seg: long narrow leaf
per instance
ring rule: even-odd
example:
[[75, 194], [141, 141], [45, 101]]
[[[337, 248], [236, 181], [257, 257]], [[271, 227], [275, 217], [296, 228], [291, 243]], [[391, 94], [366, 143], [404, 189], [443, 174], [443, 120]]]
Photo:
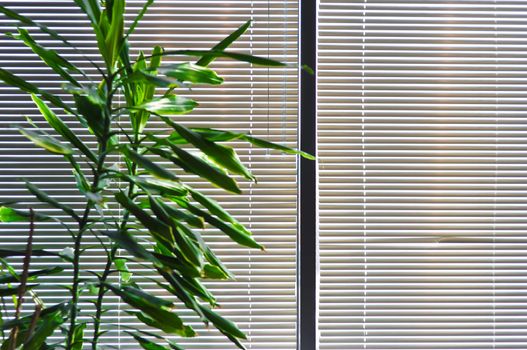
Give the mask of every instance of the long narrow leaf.
[[26, 186], [31, 193], [41, 201], [49, 204], [54, 207], [63, 211], [75, 219], [80, 220], [79, 216], [75, 212], [72, 208], [64, 204], [63, 204], [52, 198], [43, 191], [36, 186], [26, 181]]
[[174, 242], [174, 239], [171, 227], [165, 224], [161, 221], [151, 216], [146, 212], [142, 209], [130, 199], [121, 191], [114, 195], [116, 200], [125, 208], [131, 212], [153, 235], [155, 237], [159, 239], [160, 243], [167, 243], [171, 246]]
[[19, 128], [20, 133], [21, 133], [30, 140], [36, 145], [43, 148], [52, 153], [57, 154], [68, 156], [74, 154], [73, 149], [66, 145], [61, 143], [60, 141], [48, 135], [44, 135], [35, 131], [29, 129]]
[[205, 84], [218, 85], [223, 83], [223, 79], [218, 76], [216, 72], [208, 68], [196, 64], [188, 63], [189, 62], [181, 64], [165, 67], [164, 67], [159, 71], [169, 77], [174, 78], [182, 82], [188, 82], [196, 84]]
[[186, 114], [192, 111], [198, 104], [194, 100], [180, 96], [172, 95], [167, 97], [159, 98], [146, 102], [134, 108], [145, 110], [149, 112], [154, 113], [161, 115], [177, 115]]
[[148, 9], [154, 2], [154, 0], [147, 0], [138, 14], [134, 19], [128, 30], [125, 35], [125, 39], [127, 39], [135, 30], [135, 29], [148, 10]]
[[158, 178], [168, 180], [176, 181], [177, 177], [173, 173], [158, 165], [153, 162], [135, 151], [125, 146], [122, 150], [125, 155], [131, 160], [146, 170], [152, 175]]
[[39, 97], [32, 93], [32, 98], [35, 103], [46, 120], [58, 133], [75, 146], [85, 155], [94, 162], [97, 162], [98, 160], [96, 156], [71, 130]]
[[22, 28], [18, 28], [19, 36], [9, 35], [15, 39], [21, 40], [27, 46], [37, 55], [56, 73], [64, 79], [77, 86], [81, 86], [72, 75], [69, 74], [68, 70], [75, 72], [80, 73], [81, 71], [53, 50], [45, 48], [36, 42], [31, 36], [28, 31]]
[[241, 175], [250, 180], [255, 180], [255, 177], [251, 173], [241, 162], [233, 149], [213, 142], [208, 140], [201, 135], [187, 128], [180, 124], [174, 122], [168, 118], [162, 117], [163, 121], [173, 128], [184, 138], [190, 143], [207, 155], [215, 164], [236, 174]]
[[[239, 27], [239, 28], [213, 47], [212, 50], [217, 51], [222, 51], [227, 48], [242, 35], [247, 31], [251, 24], [251, 19]], [[200, 58], [196, 64], [202, 66], [207, 66], [214, 61], [215, 57], [210, 55], [205, 55]]]
[[241, 191], [235, 180], [230, 177], [223, 171], [188, 152], [172, 144], [168, 143], [167, 144], [176, 155], [186, 170], [207, 180], [217, 186], [233, 193], [240, 194]]
[[34, 94], [38, 94], [50, 102], [57, 107], [62, 108], [70, 113], [75, 114], [73, 110], [65, 104], [63, 102], [60, 98], [56, 96], [41, 90], [36, 86], [30, 83], [8, 71], [0, 67], [0, 80], [3, 80], [7, 85], [16, 87], [25, 92]]

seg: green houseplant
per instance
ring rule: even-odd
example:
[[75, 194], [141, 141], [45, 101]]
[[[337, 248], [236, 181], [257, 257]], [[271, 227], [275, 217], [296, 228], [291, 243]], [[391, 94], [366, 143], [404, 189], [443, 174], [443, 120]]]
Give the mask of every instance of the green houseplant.
[[[208, 51], [168, 51], [156, 46], [149, 55], [130, 56], [128, 40], [153, 1], [148, 0], [128, 29], [124, 26], [125, 0], [73, 0], [88, 18], [96, 38], [103, 67], [85, 57], [99, 72], [101, 81], [81, 84], [79, 77], [88, 79], [86, 74], [57, 53], [40, 45], [26, 28], [36, 29], [83, 55], [58, 32], [0, 5], [0, 12], [17, 22], [16, 33], [8, 34], [27, 46], [64, 81], [63, 90], [73, 96], [73, 105], [0, 67], [0, 77], [5, 83], [28, 93], [56, 136], [48, 134], [31, 122], [29, 128], [19, 128], [21, 133], [38, 146], [65, 159], [69, 163], [79, 191], [85, 196], [85, 208], [80, 211], [60, 202], [29, 182], [27, 188], [39, 201], [64, 213], [70, 219], [62, 221], [6, 202], [0, 209], [0, 220], [5, 222], [28, 221], [30, 226], [26, 251], [0, 250], [3, 272], [0, 276], [0, 297], [13, 299], [14, 307], [2, 306], [1, 332], [3, 341], [0, 349], [97, 349], [102, 334], [101, 319], [104, 313], [104, 299], [109, 293], [117, 296], [131, 307], [126, 311], [146, 326], [127, 330], [143, 349], [181, 349], [177, 343], [147, 329], [156, 328], [166, 334], [187, 337], [196, 336], [195, 331], [181, 319], [173, 302], [142, 290], [126, 270], [126, 261], [141, 263], [151, 274], [161, 278], [159, 285], [197, 315], [202, 321], [215, 327], [241, 349], [245, 335], [231, 322], [214, 311], [216, 300], [202, 283], [203, 279], [230, 279], [231, 275], [200, 235], [199, 230], [208, 225], [217, 228], [241, 245], [254, 249], [264, 249], [253, 238], [250, 232], [216, 202], [180, 180], [176, 174], [152, 160], [154, 156], [171, 162], [182, 171], [199, 176], [214, 185], [234, 194], [241, 193], [234, 177], [242, 177], [253, 182], [254, 176], [240, 161], [234, 150], [223, 142], [241, 140], [257, 146], [312, 158], [307, 154], [248, 135], [215, 129], [190, 128], [178, 123], [177, 115], [189, 113], [197, 106], [196, 102], [178, 94], [178, 89], [194, 84], [219, 85], [224, 80], [208, 67], [218, 56], [264, 66], [284, 66], [280, 62], [225, 50], [251, 26], [249, 21]], [[36, 271], [30, 268], [31, 257], [44, 255], [66, 260], [72, 267], [71, 280], [66, 286], [71, 295], [60, 303], [48, 305], [39, 296], [38, 278], [62, 271], [58, 266]], [[55, 220], [71, 234], [72, 249], [60, 252], [33, 248], [34, 221]], [[103, 271], [84, 271], [80, 258], [93, 247], [83, 247], [83, 240], [88, 236], [96, 237], [105, 253], [106, 262]], [[96, 141], [97, 148], [89, 148], [50, 107], [52, 105], [75, 117]], [[79, 321], [79, 298], [85, 293], [93, 293], [95, 309], [91, 322]], [[161, 119], [171, 131], [165, 135], [155, 135], [147, 131], [150, 118]], [[186, 56], [185, 63], [162, 65], [162, 57], [168, 55]], [[112, 166], [107, 158], [116, 155], [122, 157], [121, 167]], [[13, 269], [11, 263], [16, 259], [24, 261], [21, 271]], [[21, 310], [24, 301], [32, 300], [31, 312]], [[120, 274], [120, 283], [112, 283], [110, 276]], [[61, 340], [48, 341], [49, 336], [63, 335]], [[118, 215], [110, 209], [117, 205], [123, 209]], [[117, 94], [124, 96], [124, 102], [115, 104]], [[147, 235], [148, 239], [138, 238], [137, 232]], [[92, 279], [80, 278], [91, 273]]]

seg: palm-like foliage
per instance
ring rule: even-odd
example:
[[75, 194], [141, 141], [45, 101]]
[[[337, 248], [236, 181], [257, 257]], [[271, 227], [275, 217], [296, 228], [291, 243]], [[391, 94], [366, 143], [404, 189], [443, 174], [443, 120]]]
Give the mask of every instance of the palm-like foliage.
[[[100, 67], [87, 58], [100, 74], [102, 81], [94, 83], [81, 82], [76, 77], [88, 77], [85, 73], [56, 52], [40, 45], [25, 27], [34, 27], [82, 54], [56, 31], [1, 6], [0, 12], [18, 22], [17, 33], [10, 36], [23, 42], [64, 81], [63, 89], [73, 97], [74, 105], [67, 104], [60, 98], [0, 68], [0, 80], [30, 94], [45, 120], [61, 136], [60, 140], [35, 127], [20, 128], [20, 132], [37, 145], [66, 159], [71, 166], [78, 190], [85, 196], [85, 208], [80, 211], [58, 201], [31, 183], [27, 183], [27, 190], [47, 206], [60, 210], [70, 218], [64, 222], [36, 213], [6, 206], [0, 207], [0, 222], [30, 221], [31, 231], [26, 252], [1, 250], [2, 263], [7, 273], [0, 276], [0, 297], [15, 296], [16, 311], [1, 323], [5, 341], [0, 349], [48, 349], [54, 347], [81, 349], [88, 345], [95, 350], [102, 334], [101, 321], [105, 296], [112, 293], [131, 306], [129, 313], [146, 325], [168, 334], [189, 337], [196, 336], [195, 331], [180, 318], [173, 302], [148, 293], [135, 284], [126, 269], [126, 260], [141, 263], [162, 280], [159, 285], [196, 313], [202, 321], [213, 325], [240, 348], [245, 335], [232, 323], [215, 312], [216, 300], [202, 283], [202, 279], [230, 279], [231, 275], [200, 235], [199, 230], [209, 225], [219, 229], [234, 241], [249, 248], [264, 249], [253, 238], [250, 232], [216, 202], [180, 180], [174, 172], [153, 161], [153, 156], [171, 162], [185, 172], [199, 176], [214, 185], [234, 194], [241, 193], [235, 175], [253, 181], [255, 177], [240, 161], [233, 149], [221, 142], [236, 140], [245, 141], [257, 146], [309, 157], [304, 153], [244, 134], [206, 128], [189, 128], [179, 123], [177, 116], [191, 112], [198, 103], [175, 93], [179, 88], [197, 84], [219, 85], [224, 80], [208, 67], [218, 56], [265, 66], [284, 66], [279, 62], [224, 50], [246, 31], [251, 22], [246, 23], [209, 51], [167, 51], [155, 46], [150, 56], [140, 55], [134, 58], [129, 55], [128, 39], [153, 1], [147, 1], [132, 25], [126, 30], [124, 24], [125, 0], [108, 0], [102, 5], [96, 0], [74, 0], [90, 20], [104, 66]], [[29, 271], [30, 256], [58, 255], [72, 264], [73, 274], [69, 288], [71, 297], [56, 305], [44, 305], [38, 296], [38, 277], [61, 272], [60, 268]], [[56, 220], [71, 233], [73, 248], [60, 253], [32, 249], [33, 221]], [[82, 239], [89, 235], [97, 237], [106, 253], [106, 266], [101, 272], [83, 271], [79, 260], [86, 252]], [[180, 349], [177, 343], [143, 329], [130, 330], [130, 334], [144, 349]], [[97, 149], [88, 147], [50, 107], [56, 107], [73, 116], [92, 134], [97, 143]], [[79, 299], [86, 291], [86, 284], [96, 293], [93, 323], [79, 322]], [[161, 119], [172, 132], [166, 135], [154, 135], [146, 130], [152, 116]], [[187, 56], [197, 61], [163, 66], [161, 58], [167, 55]], [[25, 295], [37, 304], [34, 313], [22, 317], [19, 310]], [[23, 272], [16, 273], [7, 259], [20, 259], [24, 257]], [[47, 338], [61, 329], [65, 340], [50, 345]], [[118, 154], [125, 164], [120, 168], [112, 167], [107, 158]], [[119, 204], [123, 212], [112, 217], [111, 204]], [[109, 277], [115, 273], [121, 273], [121, 282], [113, 285]], [[137, 232], [147, 232], [148, 240], [139, 242]], [[124, 103], [117, 105], [114, 101], [116, 94], [124, 95]], [[88, 326], [94, 335], [87, 340], [83, 333]], [[80, 278], [90, 272], [94, 277], [89, 282]], [[199, 150], [201, 157], [188, 151], [189, 147]], [[114, 183], [125, 184], [116, 193]], [[118, 256], [119, 249], [128, 252], [126, 257]]]

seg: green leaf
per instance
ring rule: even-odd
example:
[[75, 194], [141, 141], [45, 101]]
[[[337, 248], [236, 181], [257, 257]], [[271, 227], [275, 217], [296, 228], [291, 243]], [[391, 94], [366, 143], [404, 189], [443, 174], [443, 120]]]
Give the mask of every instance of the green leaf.
[[114, 259], [114, 263], [117, 269], [118, 269], [123, 283], [127, 283], [131, 280], [132, 274], [128, 269], [126, 265], [126, 261], [125, 259], [117, 258], [119, 259]]
[[169, 77], [174, 78], [182, 82], [188, 82], [196, 84], [205, 84], [218, 85], [223, 83], [223, 79], [218, 76], [216, 72], [208, 68], [195, 64], [189, 62], [170, 66], [160, 69], [160, 72], [164, 74]]
[[277, 150], [287, 154], [298, 155], [302, 156], [302, 157], [307, 159], [314, 160], [315, 157], [305, 152], [298, 150], [293, 149], [285, 146], [267, 141], [262, 139], [256, 138], [246, 135], [240, 135], [240, 139], [244, 140], [258, 147]]
[[81, 350], [83, 349], [84, 337], [84, 331], [86, 328], [86, 324], [84, 323], [80, 323], [82, 324], [77, 324], [74, 329], [72, 342], [71, 346], [71, 350]]
[[204, 211], [191, 204], [180, 199], [172, 199], [179, 205], [184, 208], [189, 210], [194, 214], [200, 216], [204, 218], [206, 222], [219, 229], [227, 235], [234, 241], [244, 246], [257, 249], [264, 250], [264, 247], [259, 244], [253, 239], [251, 235], [246, 232], [246, 230], [243, 230], [239, 227], [234, 225], [230, 225], [221, 220], [220, 220]]
[[161, 196], [174, 196], [178, 197], [185, 196], [188, 194], [187, 188], [179, 182], [163, 180], [152, 178], [148, 178], [133, 176], [127, 176], [126, 179], [134, 183], [144, 190], [153, 194], [157, 194]]
[[186, 170], [207, 180], [218, 187], [222, 188], [233, 193], [239, 194], [242, 193], [235, 180], [230, 177], [221, 170], [216, 167], [209, 164], [203, 160], [180, 148], [172, 144], [167, 143], [184, 166]]
[[151, 216], [131, 200], [121, 191], [114, 195], [117, 200], [121, 205], [132, 213], [161, 243], [163, 242], [168, 243], [170, 247], [174, 243], [174, 239], [171, 227], [165, 224], [161, 221]]
[[60, 98], [56, 96], [41, 90], [33, 84], [27, 82], [21, 78], [4, 69], [0, 68], [0, 80], [3, 80], [7, 85], [19, 88], [19, 89], [28, 93], [37, 94], [41, 95], [45, 99], [47, 100], [57, 107], [62, 108], [70, 113], [75, 114], [68, 106], [64, 104]]
[[[20, 288], [20, 286], [16, 287], [12, 287], [0, 288], [0, 297], [10, 296], [14, 295], [18, 295]], [[26, 285], [25, 287], [25, 291], [30, 290], [38, 286], [38, 284], [30, 284], [32, 285]]]
[[143, 349], [148, 350], [168, 350], [168, 348], [164, 346], [160, 345], [157, 344], [138, 335], [128, 331], [124, 331], [133, 337], [139, 344]]
[[216, 300], [214, 297], [198, 279], [190, 277], [184, 276], [179, 276], [176, 274], [172, 274], [173, 278], [177, 280], [187, 291], [197, 296], [204, 301], [209, 303], [211, 305], [216, 305]]
[[162, 179], [176, 181], [177, 177], [173, 173], [158, 165], [154, 163], [142, 155], [127, 147], [124, 147], [122, 150], [125, 155], [132, 161], [136, 163], [143, 168], [156, 177]]
[[191, 193], [192, 198], [202, 205], [204, 207], [212, 214], [216, 216], [222, 220], [233, 224], [236, 228], [248, 235], [252, 235], [252, 233], [248, 230], [237, 220], [219, 205], [216, 201], [211, 198], [204, 195], [196, 190], [192, 190]]
[[110, 21], [110, 26], [106, 34], [105, 41], [105, 48], [107, 51], [109, 68], [113, 68], [115, 63], [119, 56], [121, 50], [121, 46], [124, 40], [123, 36], [124, 30], [125, 2], [124, 0], [114, 0], [106, 4], [106, 9], [108, 13]]
[[50, 136], [41, 134], [35, 131], [27, 129], [19, 128], [19, 131], [30, 140], [38, 146], [43, 148], [50, 152], [55, 154], [66, 155], [71, 155], [75, 152], [68, 146], [62, 143], [58, 140]]
[[211, 279], [226, 280], [230, 279], [230, 276], [223, 271], [223, 270], [216, 266], [209, 264], [205, 264], [203, 269], [204, 273], [204, 278]]
[[162, 117], [165, 122], [172, 127], [184, 138], [190, 143], [199, 149], [205, 154], [218, 166], [228, 170], [236, 174], [241, 175], [250, 180], [255, 180], [254, 176], [251, 173], [240, 161], [238, 157], [232, 148], [221, 145], [208, 140], [201, 135], [179, 124], [175, 123], [168, 118]]
[[[243, 140], [252, 144], [257, 147], [277, 150], [287, 154], [295, 155], [299, 155], [307, 159], [314, 160], [315, 157], [305, 152], [291, 148], [262, 139], [253, 137], [242, 133], [233, 133], [233, 132], [207, 128], [192, 128], [191, 130], [200, 134], [207, 139], [214, 142], [225, 142], [237, 139]], [[188, 142], [175, 131], [167, 138], [170, 142], [178, 144], [184, 144]]]
[[77, 220], [81, 220], [72, 208], [59, 202], [56, 200], [48, 196], [45, 192], [41, 190], [36, 186], [26, 181], [26, 186], [30, 192], [42, 202], [45, 202], [58, 209], [60, 209], [69, 215]]
[[140, 244], [136, 241], [134, 237], [127, 232], [123, 231], [115, 232], [117, 231], [101, 231], [101, 233], [107, 236], [119, 245], [119, 248], [124, 249], [133, 256], [143, 260], [149, 261], [156, 264], [161, 264], [157, 258], [148, 251]]
[[98, 160], [95, 154], [79, 139], [61, 119], [57, 116], [53, 112], [39, 97], [32, 93], [32, 98], [35, 103], [46, 120], [58, 133], [75, 146], [93, 162], [97, 162]]
[[186, 114], [192, 111], [198, 104], [193, 100], [182, 96], [176, 95], [169, 95], [171, 96], [154, 99], [150, 101], [136, 107], [136, 108], [145, 110], [149, 112], [154, 113], [161, 115], [175, 115]]
[[183, 85], [177, 80], [173, 79], [155, 75], [142, 71], [137, 71], [127, 78], [127, 82], [139, 82], [154, 85], [155, 87], [168, 88], [177, 87]]
[[248, 54], [233, 52], [213, 50], [208, 51], [206, 50], [175, 50], [173, 51], [165, 51], [163, 55], [183, 55], [200, 57], [201, 56], [210, 56], [215, 58], [220, 57], [230, 58], [238, 61], [269, 67], [286, 67], [288, 64], [284, 63], [264, 57], [254, 56]]
[[[175, 343], [166, 337], [162, 335], [155, 333], [136, 328], [134, 330], [141, 334], [154, 338], [155, 338], [168, 343], [170, 348], [173, 349], [180, 350], [184, 350], [184, 349], [180, 347]], [[137, 312], [124, 311], [131, 315], [133, 315], [139, 317]]]
[[183, 275], [193, 278], [196, 277], [201, 277], [201, 272], [198, 266], [188, 263], [184, 258], [178, 258], [157, 253], [153, 253], [156, 259], [161, 262], [162, 265], [171, 269], [176, 270]]
[[[227, 48], [242, 35], [247, 31], [251, 24], [251, 19], [239, 27], [239, 28], [213, 47], [212, 50], [217, 51], [222, 51]], [[208, 66], [215, 58], [214, 56], [205, 55], [198, 60], [197, 65], [204, 66]]]
[[[28, 274], [28, 278], [30, 279], [34, 277], [41, 276], [46, 276], [56, 274], [62, 272], [64, 269], [61, 267], [54, 267], [52, 268], [45, 269], [29, 272]], [[17, 273], [14, 277], [11, 273], [7, 274], [0, 275], [0, 284], [10, 283], [14, 283], [19, 281], [22, 275], [18, 274]]]
[[146, 13], [149, 7], [153, 4], [154, 0], [147, 0], [143, 6], [141, 10], [135, 18], [125, 35], [125, 38], [127, 38], [134, 32], [136, 27]]
[[62, 314], [62, 309], [57, 311], [43, 316], [42, 317], [36, 328], [33, 333], [30, 334], [24, 345], [21, 350], [31, 350], [40, 349], [48, 337], [52, 335], [58, 327], [64, 323], [65, 319]]
[[192, 215], [177, 209], [171, 206], [164, 202], [160, 201], [163, 208], [167, 213], [170, 217], [176, 221], [185, 221], [190, 225], [197, 228], [204, 228], [204, 223], [203, 219], [197, 216]]
[[71, 76], [68, 72], [68, 70], [80, 73], [79, 69], [78, 69], [61, 56], [54, 50], [47, 49], [38, 44], [30, 35], [28, 31], [22, 28], [18, 28], [19, 34], [18, 36], [10, 35], [13, 38], [21, 40], [51, 68], [54, 71], [64, 79], [68, 81], [77, 86], [80, 86], [76, 79]]
[[221, 331], [234, 337], [243, 339], [247, 339], [245, 334], [239, 330], [235, 324], [216, 313], [205, 306], [200, 306], [202, 311], [205, 315], [214, 325], [217, 328]]
[[55, 31], [44, 25], [33, 21], [29, 18], [18, 13], [3, 6], [0, 6], [0, 13], [2, 13], [11, 19], [16, 20], [28, 26], [36, 27], [53, 38], [57, 40], [61, 41], [65, 43], [68, 43], [66, 39]]
[[[111, 285], [107, 285], [112, 292], [120, 297], [125, 302], [133, 307], [142, 311], [147, 317], [140, 319], [147, 324], [160, 329], [169, 334], [177, 334], [183, 336], [194, 336], [195, 334], [191, 327], [185, 326], [180, 318], [173, 312], [166, 308], [174, 304], [132, 287], [124, 287], [118, 288]], [[148, 322], [149, 319], [155, 322]], [[139, 317], [140, 313], [135, 315]]]
[[101, 54], [107, 64], [110, 65], [108, 59], [108, 54], [107, 49], [105, 45], [105, 38], [99, 22], [102, 18], [106, 18], [106, 16], [102, 16], [101, 10], [99, 6], [98, 0], [74, 0], [76, 4], [80, 7], [87, 16], [92, 26], [97, 42], [98, 47]]
[[[26, 251], [9, 250], [5, 249], [0, 249], [0, 258], [3, 258], [15, 256], [24, 256], [26, 255]], [[44, 250], [40, 249], [33, 249], [32, 252], [32, 256], [53, 256], [55, 257], [59, 255], [57, 253]]]
[[169, 273], [158, 268], [157, 270], [159, 274], [163, 276], [168, 283], [169, 281], [170, 287], [160, 283], [158, 284], [163, 287], [181, 300], [187, 308], [191, 309], [197, 312], [200, 317], [204, 320], [204, 315], [201, 311], [197, 302], [193, 295], [189, 294], [189, 293], [183, 285]]
[[4, 206], [0, 206], [0, 222], [30, 222], [29, 217], [21, 214], [16, 210], [9, 207]]
[[93, 92], [84, 94], [79, 90], [78, 93], [74, 93], [73, 95], [78, 113], [84, 117], [84, 120], [92, 133], [100, 139], [103, 139], [107, 134], [109, 126], [109, 121], [103, 112], [103, 101], [97, 99]]

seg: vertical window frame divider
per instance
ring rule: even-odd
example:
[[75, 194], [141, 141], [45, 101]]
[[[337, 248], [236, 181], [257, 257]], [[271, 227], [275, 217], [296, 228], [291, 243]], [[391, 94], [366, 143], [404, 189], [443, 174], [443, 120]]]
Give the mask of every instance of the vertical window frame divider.
[[[318, 306], [318, 253], [317, 172], [317, 161], [300, 158], [297, 161], [299, 191], [298, 196], [297, 281], [297, 350], [318, 350], [318, 328], [317, 324]], [[298, 145], [300, 149], [311, 154], [315, 155], [317, 150], [316, 123], [316, 100], [317, 34], [318, 28], [317, 24], [318, 0], [299, 0], [299, 19], [300, 23], [298, 44], [299, 48], [299, 75], [300, 79], [299, 90], [299, 122]], [[312, 75], [301, 68], [305, 65], [310, 67], [316, 72]]]

